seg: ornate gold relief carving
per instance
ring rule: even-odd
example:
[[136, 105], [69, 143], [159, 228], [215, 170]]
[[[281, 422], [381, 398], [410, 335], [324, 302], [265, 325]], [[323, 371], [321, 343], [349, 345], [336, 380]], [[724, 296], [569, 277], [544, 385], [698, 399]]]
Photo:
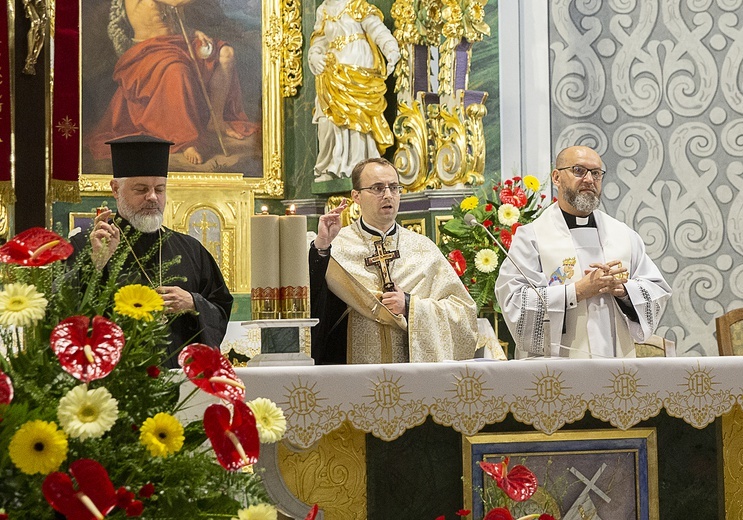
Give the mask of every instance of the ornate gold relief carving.
[[424, 218], [419, 218], [421, 219], [402, 220], [401, 225], [407, 229], [416, 233], [426, 236], [426, 224]]
[[302, 47], [301, 0], [284, 0], [283, 5], [283, 38], [282, 53], [283, 63], [281, 77], [281, 81], [282, 93], [284, 97], [289, 97], [297, 94], [297, 88], [302, 85], [303, 78], [302, 69]]
[[253, 213], [253, 192], [247, 188], [244, 178], [239, 174], [223, 174], [181, 173], [169, 175], [165, 225], [199, 239], [217, 261], [230, 290], [237, 293], [250, 293], [250, 288], [250, 217]]
[[398, 115], [394, 123], [393, 132], [397, 140], [398, 145], [394, 155], [394, 163], [400, 175], [401, 182], [408, 191], [418, 191], [425, 188], [429, 173], [428, 160], [428, 134], [426, 120], [423, 114], [421, 100], [416, 100], [410, 107], [403, 102], [398, 104]]
[[362, 520], [366, 518], [366, 455], [365, 434], [344, 422], [340, 428], [322, 437], [313, 449], [297, 451], [290, 449], [283, 441], [279, 446], [279, 464], [281, 473], [287, 488], [301, 501], [308, 504], [317, 503], [324, 511], [326, 520]]
[[441, 244], [443, 239], [444, 241], [449, 238], [446, 235], [442, 236], [440, 230], [441, 225], [442, 225], [453, 217], [450, 214], [445, 216], [435, 216], [435, 240], [436, 244]]
[[739, 462], [743, 456], [743, 413], [737, 405], [731, 412], [722, 417], [721, 425], [724, 495], [725, 518], [743, 518], [743, 466]]

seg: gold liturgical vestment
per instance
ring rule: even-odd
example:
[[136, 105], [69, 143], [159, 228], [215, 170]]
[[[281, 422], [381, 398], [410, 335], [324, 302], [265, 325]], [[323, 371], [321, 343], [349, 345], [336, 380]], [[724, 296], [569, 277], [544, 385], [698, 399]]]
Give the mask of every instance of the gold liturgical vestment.
[[384, 248], [388, 251], [398, 250], [401, 258], [390, 261], [389, 268], [392, 279], [399, 288], [410, 295], [408, 318], [393, 315], [379, 301], [382, 291], [382, 281], [378, 266], [365, 266], [365, 259], [375, 254], [374, 240], [380, 238], [367, 232], [357, 222], [342, 229], [332, 244], [331, 259], [325, 276], [329, 289], [351, 307], [348, 323], [348, 363], [430, 362], [473, 358], [477, 339], [476, 306], [453, 269], [431, 240], [398, 225], [396, 233], [386, 236]]

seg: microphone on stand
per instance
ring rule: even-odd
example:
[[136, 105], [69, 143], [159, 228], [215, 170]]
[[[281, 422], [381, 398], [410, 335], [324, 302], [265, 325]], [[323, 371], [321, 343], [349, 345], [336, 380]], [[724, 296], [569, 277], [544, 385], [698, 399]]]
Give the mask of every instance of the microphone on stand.
[[500, 242], [484, 225], [477, 221], [476, 217], [473, 214], [469, 213], [464, 216], [464, 221], [468, 226], [473, 227], [477, 226], [481, 227], [498, 247], [517, 269], [537, 295], [544, 307], [544, 311], [542, 324], [543, 328], [543, 342], [541, 346], [533, 345], [526, 351], [530, 354], [538, 356], [551, 357], [551, 334], [550, 323], [547, 304], [543, 296], [510, 255]]

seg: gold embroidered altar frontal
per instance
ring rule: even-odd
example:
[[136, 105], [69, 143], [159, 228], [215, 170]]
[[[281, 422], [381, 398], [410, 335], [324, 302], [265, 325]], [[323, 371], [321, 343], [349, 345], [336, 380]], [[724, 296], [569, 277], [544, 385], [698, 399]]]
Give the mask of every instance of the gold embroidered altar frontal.
[[[504, 421], [510, 412], [515, 420], [550, 435], [589, 414], [619, 430], [628, 430], [662, 412], [701, 430], [722, 416], [722, 442], [725, 508], [730, 513], [743, 511], [743, 470], [739, 463], [743, 387], [739, 375], [743, 369], [743, 357], [684, 357], [680, 358], [612, 359], [602, 360], [560, 359], [330, 366], [259, 367], [237, 368], [236, 372], [246, 385], [246, 400], [265, 395], [282, 407], [287, 419], [286, 443], [299, 450], [307, 450], [315, 465], [324, 453], [324, 460], [337, 460], [330, 448], [339, 433], [346, 437], [349, 431], [368, 433], [385, 441], [393, 441], [429, 418], [466, 436], [477, 435], [486, 425]], [[364, 479], [365, 467], [354, 464], [349, 466], [350, 484]], [[276, 454], [276, 464], [285, 470], [281, 454]], [[200, 406], [196, 406], [188, 412], [198, 415]], [[323, 450], [317, 451], [320, 440], [325, 442]], [[311, 495], [299, 497], [310, 501]], [[299, 469], [298, 460], [291, 461]]]
[[582, 418], [586, 412], [620, 430], [626, 430], [664, 410], [700, 430], [732, 410], [743, 398], [739, 374], [743, 371], [743, 358], [700, 357], [596, 360], [542, 360], [330, 366], [238, 368], [237, 372], [247, 386], [247, 397], [266, 396], [283, 408], [288, 422], [287, 440], [297, 447], [307, 448], [347, 420], [353, 427], [387, 441], [396, 439], [428, 417], [465, 435], [475, 435], [487, 424], [501, 422], [510, 411], [516, 420], [548, 435]]

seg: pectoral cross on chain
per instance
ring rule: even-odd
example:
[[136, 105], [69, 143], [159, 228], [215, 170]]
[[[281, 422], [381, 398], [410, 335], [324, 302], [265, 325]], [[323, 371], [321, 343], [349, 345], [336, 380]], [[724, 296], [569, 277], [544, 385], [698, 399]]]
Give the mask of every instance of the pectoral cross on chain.
[[395, 290], [395, 285], [391, 278], [389, 270], [389, 264], [392, 260], [400, 258], [400, 254], [398, 250], [389, 251], [385, 250], [383, 240], [380, 239], [373, 242], [376, 252], [377, 253], [365, 258], [365, 266], [370, 266], [375, 265], [379, 268], [383, 283], [384, 292], [391, 292]]

